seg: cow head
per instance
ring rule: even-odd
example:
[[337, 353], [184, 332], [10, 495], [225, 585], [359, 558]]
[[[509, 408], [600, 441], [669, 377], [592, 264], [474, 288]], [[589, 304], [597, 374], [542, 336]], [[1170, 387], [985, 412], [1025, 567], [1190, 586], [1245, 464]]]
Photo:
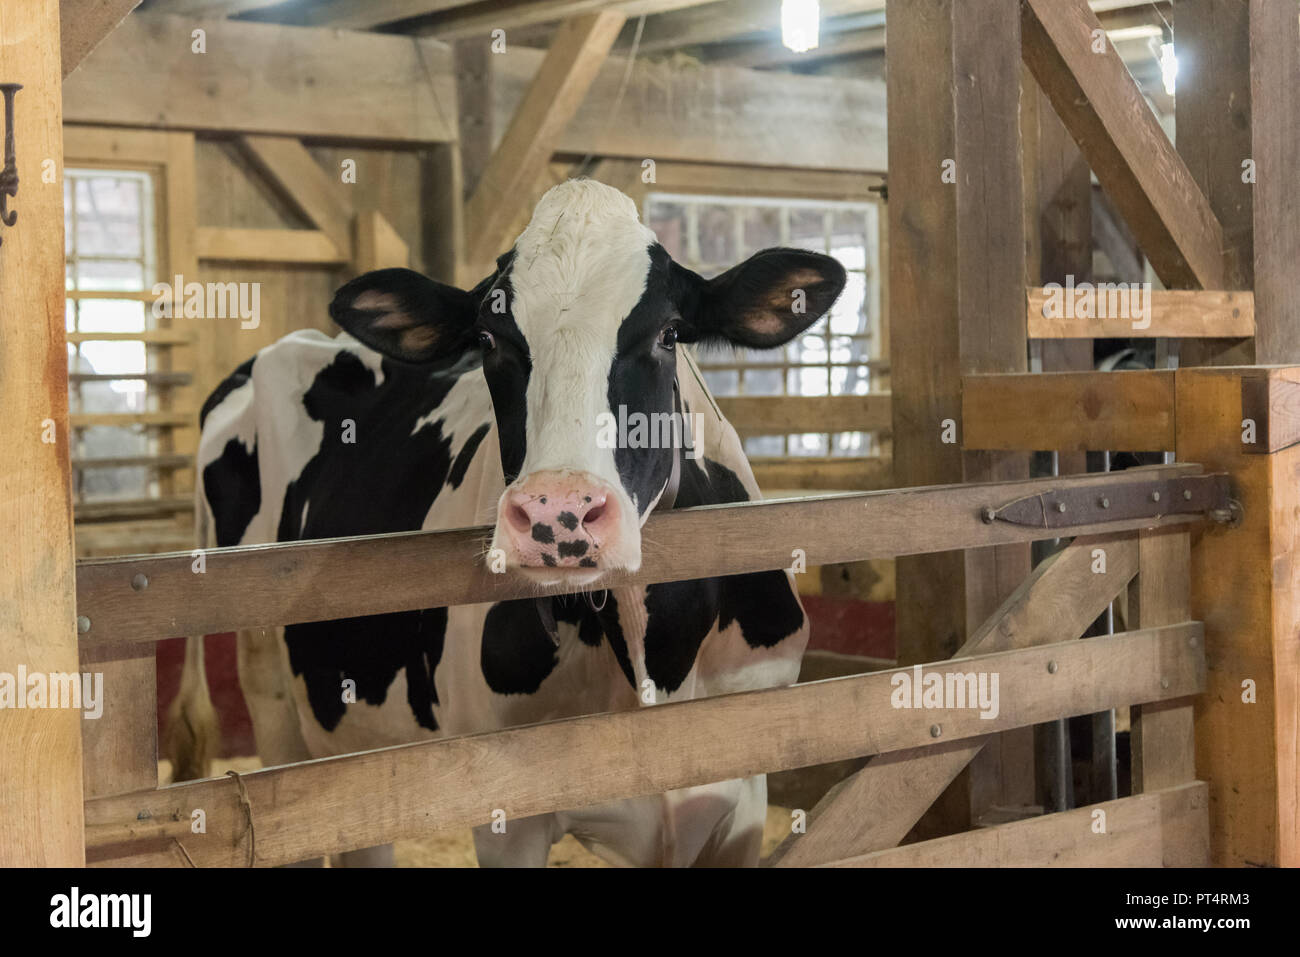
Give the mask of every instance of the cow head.
[[663, 495], [682, 451], [662, 442], [610, 441], [610, 424], [634, 420], [662, 422], [681, 410], [676, 401], [676, 343], [714, 342], [759, 349], [782, 346], [826, 313], [844, 286], [845, 272], [833, 257], [794, 249], [767, 249], [709, 281], [675, 263], [639, 219], [634, 203], [619, 191], [590, 180], [572, 180], [548, 190], [512, 250], [499, 259], [496, 272], [468, 293], [406, 270], [388, 269], [363, 275], [341, 288], [330, 307], [333, 318], [358, 340], [393, 359], [452, 375], [480, 362], [492, 398], [506, 488], [500, 500], [492, 548], [503, 550], [507, 564], [543, 584], [587, 585], [611, 569], [637, 570], [641, 562], [641, 525]]

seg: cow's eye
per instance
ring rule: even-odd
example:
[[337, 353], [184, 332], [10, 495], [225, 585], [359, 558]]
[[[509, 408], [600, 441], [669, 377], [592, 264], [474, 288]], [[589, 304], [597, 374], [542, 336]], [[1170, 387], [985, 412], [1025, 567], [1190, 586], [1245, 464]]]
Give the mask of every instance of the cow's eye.
[[676, 325], [668, 325], [661, 331], [658, 341], [659, 345], [665, 349], [672, 350], [677, 342], [678, 336], [678, 330]]
[[476, 343], [481, 352], [486, 353], [493, 351], [496, 347], [496, 342], [494, 336], [489, 331], [480, 329], [476, 334]]

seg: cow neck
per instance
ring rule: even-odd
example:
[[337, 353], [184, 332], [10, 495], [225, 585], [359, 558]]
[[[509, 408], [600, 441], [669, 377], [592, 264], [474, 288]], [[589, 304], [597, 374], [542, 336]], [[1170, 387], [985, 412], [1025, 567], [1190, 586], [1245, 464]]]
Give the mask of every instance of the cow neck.
[[[669, 477], [653, 511], [668, 511], [674, 507], [680, 484], [681, 472], [681, 450], [674, 447], [672, 451], [672, 458]], [[554, 644], [558, 647], [559, 640], [553, 605], [555, 595], [536, 598], [535, 602], [541, 624]], [[684, 407], [681, 402], [678, 380], [674, 377], [673, 388], [673, 408], [675, 413], [684, 413]], [[591, 592], [584, 592], [584, 598], [593, 611], [599, 613], [604, 607], [608, 592], [602, 589], [602, 598], [598, 608], [595, 603]], [[683, 437], [685, 434], [685, 420], [683, 415]]]

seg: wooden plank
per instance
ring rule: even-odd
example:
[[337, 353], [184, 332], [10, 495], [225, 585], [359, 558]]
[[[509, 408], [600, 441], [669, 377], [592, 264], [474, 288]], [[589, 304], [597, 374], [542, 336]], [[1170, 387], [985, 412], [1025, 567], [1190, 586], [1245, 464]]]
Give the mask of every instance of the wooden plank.
[[[993, 738], [979, 740], [954, 742], [939, 747], [898, 753], [875, 760], [833, 789], [809, 814], [807, 834], [785, 841], [768, 861], [779, 866], [804, 866], [892, 846], [902, 840], [931, 805]], [[1137, 539], [1130, 535], [1103, 539], [1080, 537], [1042, 562], [960, 649], [960, 655], [1025, 648], [1077, 638], [1127, 585], [1138, 569]], [[1097, 574], [1096, 548], [1104, 551], [1105, 571]]]
[[1255, 0], [1251, 4], [1250, 44], [1252, 157], [1256, 167], [1253, 210], [1254, 291], [1258, 314], [1254, 361], [1272, 364], [1300, 362], [1300, 293], [1296, 281], [1296, 264], [1300, 262], [1300, 198], [1293, 186], [1300, 176], [1300, 31], [1295, 4], [1282, 0]]
[[[873, 189], [879, 190], [885, 178], [878, 173], [798, 168], [763, 167], [746, 165], [698, 163], [685, 161], [656, 160], [654, 187], [658, 191], [700, 193], [709, 195], [770, 196], [846, 201], [880, 201]], [[635, 179], [639, 182], [642, 171], [640, 162], [626, 160], [632, 166]]]
[[158, 787], [157, 742], [158, 715], [156, 695], [157, 681], [155, 646], [134, 644], [129, 647], [88, 647], [81, 650], [81, 672], [99, 675], [102, 713], [98, 718], [82, 721], [84, 768], [84, 796], [88, 798]]
[[186, 385], [190, 383], [191, 377], [190, 373], [184, 372], [146, 372], [130, 374], [102, 373], [68, 373], [69, 383], [124, 381], [141, 381], [156, 387], [162, 387]]
[[166, 454], [160, 455], [122, 456], [84, 458], [72, 457], [71, 468], [78, 469], [137, 467], [158, 468], [158, 469], [188, 467], [193, 465], [193, 456], [181, 454]]
[[[1035, 339], [1195, 337], [1247, 337], [1255, 334], [1254, 295], [1247, 292], [1185, 290], [1147, 290], [1131, 295], [1114, 283], [1100, 283], [1095, 287], [1071, 291], [1034, 287], [1027, 290], [1028, 336]], [[1078, 305], [1067, 306], [1074, 315], [1061, 315], [1064, 304], [1071, 299], [1087, 305], [1081, 310]], [[1077, 313], [1085, 309], [1090, 314], [1080, 318]], [[1091, 314], [1099, 311], [1106, 314], [1100, 318]]]
[[799, 432], [886, 431], [891, 428], [890, 398], [888, 394], [877, 394], [810, 397], [790, 396], [734, 396], [717, 398], [718, 407], [737, 432], [744, 434], [785, 434]]
[[[56, 170], [62, 168], [60, 33], [58, 0], [0, 4], [0, 78], [24, 87], [15, 95], [13, 132], [20, 189], [6, 207], [18, 214], [13, 226], [0, 226], [0, 335], [3, 339], [5, 373], [0, 376], [0, 442], [5, 450], [0, 473], [0, 527], [5, 528], [5, 547], [0, 555], [0, 602], [7, 623], [0, 630], [0, 670], [14, 674], [21, 665], [30, 674], [69, 674], [77, 671], [72, 524], [68, 467], [69, 441], [64, 305], [64, 218], [62, 189], [42, 187], [42, 164], [50, 160]], [[81, 710], [62, 708], [5, 708], [0, 727], [0, 867], [83, 865]]]
[[291, 204], [304, 215], [309, 223], [326, 236], [337, 250], [350, 258], [353, 236], [351, 201], [341, 177], [327, 173], [296, 138], [275, 136], [245, 136], [240, 139], [240, 146], [252, 163]]
[[[92, 621], [83, 641], [140, 640], [532, 596], [547, 591], [517, 576], [493, 574], [483, 564], [487, 527], [210, 550], [208, 556], [209, 575], [192, 575], [190, 554], [78, 564], [78, 612]], [[804, 499], [682, 509], [651, 517], [644, 528], [642, 568], [635, 574], [612, 574], [601, 581], [602, 588], [785, 568], [790, 562], [788, 529], [799, 527], [808, 566], [1034, 540], [1053, 534], [1048, 530], [1003, 522], [983, 523], [980, 510], [1051, 489], [1101, 489], [1145, 477], [1156, 481], [1199, 474], [1198, 466], [1178, 465], [1101, 475], [832, 495]], [[1199, 522], [1202, 517], [1167, 515], [1079, 526], [1071, 530], [1080, 535]], [[133, 591], [128, 583], [141, 572], [151, 580], [147, 592]], [[415, 566], [425, 571], [417, 577], [408, 572]]]
[[[437, 41], [387, 35], [157, 14], [137, 14], [130, 17], [94, 51], [67, 83], [64, 99], [65, 117], [71, 122], [127, 126], [343, 138], [347, 140], [416, 143], [453, 141], [456, 136], [456, 108], [450, 49]], [[191, 53], [193, 30], [205, 30], [207, 53]]]
[[66, 340], [71, 344], [98, 341], [130, 341], [143, 342], [150, 346], [161, 347], [193, 343], [193, 336], [177, 330], [167, 329], [160, 329], [141, 332], [120, 333], [114, 332], [91, 332], [67, 333]]
[[1241, 380], [1241, 408], [1242, 420], [1241, 439], [1242, 451], [1247, 454], [1271, 454], [1300, 443], [1300, 383], [1289, 378], [1285, 371], [1262, 370], [1257, 374], [1243, 374]]
[[76, 503], [74, 507], [75, 518], [79, 521], [119, 520], [138, 517], [151, 517], [163, 514], [183, 514], [191, 512], [194, 506], [192, 498], [188, 496], [127, 500], [116, 500]]
[[[1210, 785], [1212, 862], [1222, 866], [1300, 866], [1300, 780], [1296, 744], [1300, 737], [1300, 648], [1294, 638], [1300, 631], [1300, 559], [1295, 515], [1300, 514], [1300, 491], [1294, 479], [1300, 467], [1300, 445], [1269, 455], [1247, 455], [1242, 447], [1239, 402], [1241, 379], [1265, 372], [1255, 368], [1179, 369], [1178, 374], [1178, 453], [1229, 471], [1242, 511], [1240, 526], [1199, 536], [1191, 557], [1191, 612], [1205, 619], [1209, 648], [1208, 693], [1196, 701], [1196, 766]], [[1300, 368], [1269, 369], [1265, 374], [1300, 383]]]
[[139, 4], [141, 0], [60, 0], [61, 44], [61, 71], [64, 78], [74, 71], [98, 44], [120, 24]]
[[[1195, 778], [1195, 746], [1192, 703], [1187, 700], [1136, 706], [1131, 713], [1133, 792], [1158, 790], [1187, 782]], [[1186, 534], [1162, 530], [1139, 532], [1139, 573], [1130, 590], [1129, 614], [1138, 627], [1154, 627], [1166, 623], [1185, 620], [1190, 614], [1190, 537]]]
[[186, 426], [197, 420], [197, 413], [181, 411], [167, 412], [109, 413], [78, 413], [70, 416], [70, 423], [73, 428], [82, 428], [100, 426], [129, 427], [139, 425], [162, 428]]
[[1157, 274], [1167, 287], [1225, 289], [1222, 229], [1207, 200], [1151, 112], [1118, 53], [1108, 41], [1100, 53], [1093, 51], [1093, 34], [1102, 27], [1085, 0], [1025, 0], [1022, 20], [1024, 60], [1087, 158], [1092, 169], [1133, 230]]
[[711, 2], [711, 0], [515, 0], [515, 2], [467, 5], [421, 20], [413, 31], [418, 34], [434, 35], [447, 41], [486, 35], [492, 29], [518, 30], [522, 28], [563, 20], [600, 11], [614, 12], [625, 18], [652, 15]]
[[354, 236], [353, 243], [354, 255], [353, 268], [358, 273], [384, 268], [399, 267], [410, 268], [410, 249], [381, 213], [373, 210], [357, 212], [354, 222]]
[[966, 448], [1156, 451], [1174, 448], [1174, 374], [1173, 370], [966, 376], [962, 378], [962, 441]]
[[[996, 717], [982, 717], [979, 708], [930, 709], [920, 716], [890, 704], [893, 673], [883, 672], [438, 740], [252, 772], [241, 776], [256, 817], [256, 865], [270, 866], [428, 832], [485, 823], [499, 807], [510, 819], [753, 774], [920, 746], [933, 741], [932, 726], [939, 725], [945, 742], [1052, 718], [1197, 691], [1204, 674], [1203, 648], [1188, 645], [1203, 630], [1197, 622], [1162, 629], [1079, 641], [942, 663], [937, 669], [999, 674], [1000, 708]], [[222, 778], [93, 800], [85, 808], [90, 826], [182, 820], [197, 806], [207, 810], [207, 833], [183, 841], [198, 866], [248, 864], [250, 848], [233, 837], [247, 831], [233, 781]], [[1171, 659], [1182, 663], [1161, 688], [1161, 664]], [[389, 781], [379, 792], [362, 782]]]
[[[1208, 787], [1204, 782], [1192, 782], [1174, 787], [1052, 814], [834, 861], [823, 866], [843, 867], [1203, 867], [1209, 864]], [[1098, 811], [1104, 816], [1105, 831], [1097, 832]]]
[[894, 487], [891, 464], [887, 458], [872, 456], [860, 457], [790, 457], [775, 459], [756, 457], [749, 460], [757, 485], [770, 496], [772, 490], [876, 490]]
[[624, 21], [621, 13], [599, 12], [566, 21], [555, 36], [539, 68], [466, 206], [467, 256], [469, 264], [487, 264], [508, 246], [512, 238], [505, 233], [518, 211], [521, 195], [543, 170], [557, 148], [562, 132], [579, 109]]
[[[684, 162], [883, 173], [887, 169], [885, 83], [871, 79], [808, 76], [638, 59], [629, 72], [626, 58], [610, 56], [593, 83], [582, 106], [558, 140], [557, 151], [568, 154]], [[542, 52], [512, 45], [506, 54], [489, 57], [494, 71], [492, 86], [494, 127], [504, 129], [504, 118], [513, 116], [544, 56]], [[800, 136], [789, 136], [790, 129], [800, 129]]]
[[213, 227], [201, 227], [194, 232], [197, 259], [249, 262], [338, 264], [348, 262], [350, 255], [338, 247], [329, 236], [319, 230], [297, 229], [256, 229]]

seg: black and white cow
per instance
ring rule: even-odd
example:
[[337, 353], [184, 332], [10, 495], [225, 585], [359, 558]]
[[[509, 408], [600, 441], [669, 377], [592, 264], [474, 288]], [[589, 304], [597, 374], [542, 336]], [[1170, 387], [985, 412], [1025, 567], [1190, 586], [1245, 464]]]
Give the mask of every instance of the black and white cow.
[[[673, 262], [624, 194], [594, 181], [577, 179], [552, 188], [494, 274], [467, 293], [399, 268], [364, 274], [341, 288], [329, 309], [344, 333], [297, 332], [260, 351], [227, 379], [205, 404], [200, 447], [201, 495], [217, 546], [493, 524], [491, 548], [510, 574], [590, 592], [608, 571], [640, 567], [642, 524], [666, 494], [675, 508], [753, 499], [759, 493], [735, 432], [722, 417], [681, 343], [727, 342], [750, 348], [780, 347], [827, 312], [845, 283], [844, 269], [831, 257], [793, 249], [768, 249], [709, 281]], [[807, 623], [788, 572], [772, 572], [608, 590], [603, 602], [576, 597], [512, 601], [295, 625], [240, 641], [241, 676], [263, 759], [274, 763], [340, 754], [444, 734], [480, 732], [518, 724], [793, 683], [807, 642]], [[543, 865], [551, 844], [569, 832], [606, 860], [629, 865], [755, 864], [767, 805], [765, 779], [757, 777], [508, 822], [505, 835], [481, 826], [474, 835], [480, 864]], [[702, 412], [693, 450], [601, 442], [598, 425], [623, 406], [625, 413]], [[182, 707], [205, 695], [198, 655], [190, 651]], [[724, 558], [725, 542], [698, 543]], [[343, 688], [353, 680], [357, 703], [346, 703]]]

